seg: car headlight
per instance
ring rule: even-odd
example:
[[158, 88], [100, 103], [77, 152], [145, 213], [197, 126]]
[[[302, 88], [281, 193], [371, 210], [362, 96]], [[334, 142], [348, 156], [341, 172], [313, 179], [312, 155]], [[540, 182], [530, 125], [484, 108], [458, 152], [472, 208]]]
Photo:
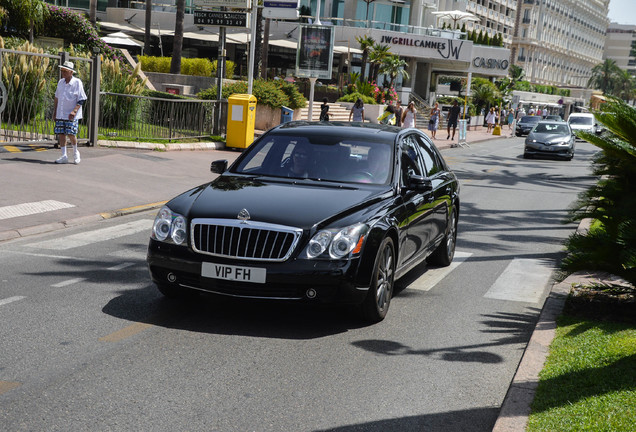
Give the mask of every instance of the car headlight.
[[152, 231], [151, 238], [160, 241], [171, 241], [178, 245], [182, 244], [187, 240], [186, 227], [187, 225], [185, 217], [172, 211], [165, 205], [158, 213], [154, 221]]
[[356, 254], [360, 252], [364, 237], [368, 230], [368, 225], [359, 223], [340, 229], [330, 229], [320, 231], [313, 236], [308, 245], [305, 251], [305, 256], [310, 259], [316, 258], [323, 255], [328, 256], [333, 259], [341, 259], [346, 257], [350, 254]]

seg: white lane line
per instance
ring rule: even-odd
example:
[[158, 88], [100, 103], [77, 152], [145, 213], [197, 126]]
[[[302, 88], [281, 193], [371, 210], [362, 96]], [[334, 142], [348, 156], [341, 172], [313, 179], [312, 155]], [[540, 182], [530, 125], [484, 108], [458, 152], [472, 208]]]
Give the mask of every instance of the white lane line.
[[453, 261], [449, 266], [445, 267], [428, 269], [425, 273], [409, 285], [407, 289], [414, 289], [422, 291], [428, 291], [434, 287], [438, 283], [451, 272], [468, 259], [473, 254], [466, 252], [456, 252]]
[[535, 259], [513, 259], [504, 271], [486, 293], [483, 297], [494, 299], [522, 302], [537, 303], [541, 300], [542, 295], [549, 283], [554, 269], [550, 266], [546, 264], [545, 260]]
[[122, 270], [123, 269], [134, 265], [134, 263], [121, 263], [121, 264], [107, 268], [107, 270], [114, 271]]
[[150, 232], [153, 220], [145, 219], [101, 229], [86, 232], [50, 240], [29, 244], [28, 247], [53, 250], [66, 250], [116, 238], [122, 237], [146, 230]]
[[71, 204], [52, 200], [46, 200], [44, 201], [25, 203], [15, 205], [0, 207], [0, 220], [40, 213], [74, 207], [76, 206]]
[[112, 252], [107, 255], [118, 258], [124, 260], [141, 260], [145, 261], [147, 254], [146, 247], [142, 250], [132, 249], [126, 249]]
[[51, 285], [51, 287], [58, 288], [64, 287], [67, 286], [81, 282], [87, 279], [83, 278], [74, 278], [76, 279], [71, 279], [64, 281]]
[[15, 296], [4, 299], [0, 299], [0, 306], [4, 305], [17, 301], [21, 300], [25, 298], [24, 296]]

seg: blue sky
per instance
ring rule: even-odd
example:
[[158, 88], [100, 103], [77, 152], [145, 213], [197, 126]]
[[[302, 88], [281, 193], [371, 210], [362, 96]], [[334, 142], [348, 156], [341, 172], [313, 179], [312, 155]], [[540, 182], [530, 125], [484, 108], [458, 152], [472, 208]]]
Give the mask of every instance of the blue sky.
[[636, 0], [610, 0], [609, 8], [609, 12], [608, 16], [612, 22], [617, 22], [620, 24], [625, 24], [636, 25]]

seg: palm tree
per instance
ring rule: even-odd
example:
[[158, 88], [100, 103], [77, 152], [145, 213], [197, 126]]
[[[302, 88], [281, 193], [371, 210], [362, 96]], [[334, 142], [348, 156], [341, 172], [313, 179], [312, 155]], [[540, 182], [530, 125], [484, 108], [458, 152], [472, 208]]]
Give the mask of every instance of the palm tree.
[[181, 56], [183, 41], [183, 26], [185, 14], [185, 0], [177, 0], [176, 5], [177, 9], [176, 16], [174, 38], [172, 56], [170, 70], [170, 74], [180, 74], [181, 70]]
[[614, 86], [615, 79], [617, 74], [620, 70], [615, 61], [611, 59], [607, 59], [602, 63], [598, 64], [591, 69], [592, 75], [588, 81], [587, 86], [589, 88], [599, 89], [605, 94], [610, 94], [612, 89]]
[[520, 81], [524, 78], [525, 72], [522, 68], [516, 65], [510, 65], [509, 71], [509, 75], [512, 80], [515, 81]]
[[96, 20], [97, 0], [90, 0], [89, 5], [89, 20], [94, 27], [96, 23]]
[[363, 52], [362, 55], [361, 68], [360, 81], [364, 81], [366, 74], [366, 69], [369, 53], [369, 49], [374, 45], [375, 41], [372, 37], [368, 36], [357, 36], [356, 39], [360, 46], [360, 48]]
[[397, 55], [390, 55], [384, 58], [379, 71], [384, 74], [388, 75], [390, 78], [390, 87], [394, 87], [395, 82], [398, 76], [401, 76], [408, 80], [410, 74], [404, 69], [409, 64], [404, 60], [403, 60]]
[[388, 45], [374, 44], [371, 51], [369, 55], [369, 60], [373, 65], [373, 73], [369, 75], [370, 81], [376, 81], [379, 71], [380, 66], [385, 58], [390, 55], [389, 47]]
[[151, 36], [152, 14], [152, 0], [146, 0], [145, 5], [145, 26], [144, 47], [144, 51], [146, 55], [151, 55]]
[[627, 70], [622, 70], [622, 69], [617, 72], [615, 80], [614, 87], [611, 94], [628, 102], [634, 98], [636, 94], [636, 78], [630, 74]]

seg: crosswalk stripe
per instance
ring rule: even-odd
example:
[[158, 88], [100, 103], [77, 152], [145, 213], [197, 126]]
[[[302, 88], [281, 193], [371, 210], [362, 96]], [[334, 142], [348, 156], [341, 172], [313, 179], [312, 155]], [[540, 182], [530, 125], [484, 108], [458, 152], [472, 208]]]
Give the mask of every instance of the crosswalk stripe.
[[541, 300], [543, 293], [551, 279], [553, 268], [547, 264], [545, 260], [535, 259], [513, 259], [504, 271], [486, 293], [484, 297], [493, 299], [522, 302], [537, 303]]
[[43, 213], [45, 212], [75, 207], [75, 205], [54, 200], [45, 200], [36, 202], [23, 203], [15, 205], [0, 207], [0, 220], [29, 215]]
[[122, 237], [146, 230], [149, 232], [152, 226], [152, 220], [145, 219], [114, 226], [67, 236], [55, 239], [38, 242], [29, 244], [28, 246], [34, 248], [53, 250], [64, 250], [84, 246], [95, 243]]
[[432, 288], [451, 272], [468, 259], [473, 254], [466, 252], [456, 252], [452, 264], [446, 267], [434, 268], [429, 269], [420, 277], [409, 285], [408, 288], [423, 291], [428, 291]]

